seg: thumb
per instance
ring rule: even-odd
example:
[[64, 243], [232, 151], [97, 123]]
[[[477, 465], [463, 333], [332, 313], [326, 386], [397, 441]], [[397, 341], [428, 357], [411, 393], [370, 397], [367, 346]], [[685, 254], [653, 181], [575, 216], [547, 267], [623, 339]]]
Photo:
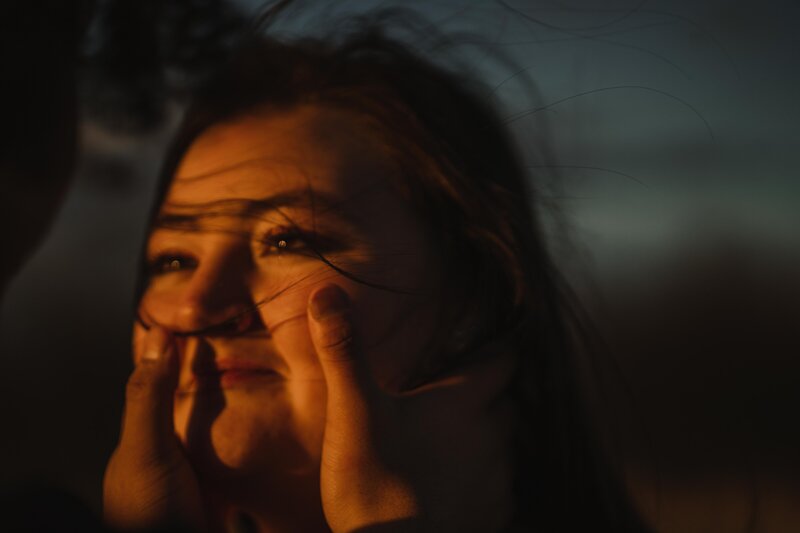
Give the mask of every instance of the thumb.
[[352, 416], [360, 410], [368, 407], [380, 392], [374, 382], [362, 352], [352, 319], [350, 301], [345, 291], [335, 284], [328, 284], [310, 294], [308, 311], [310, 333], [325, 377], [328, 390], [328, 412], [340, 406], [348, 416]]
[[153, 325], [144, 337], [141, 350], [136, 362], [136, 366], [127, 383], [126, 397], [120, 446], [127, 448], [129, 452], [138, 452], [154, 458], [169, 452], [177, 444], [174, 430], [173, 411], [174, 391], [177, 386], [179, 365], [177, 354], [172, 337], [165, 329]]
[[179, 366], [177, 350], [170, 335], [165, 329], [153, 326], [147, 333], [137, 330], [137, 349], [136, 367], [128, 380], [120, 443], [109, 461], [104, 480], [103, 500], [105, 521], [122, 530], [165, 531], [203, 531], [205, 526], [205, 516], [202, 510], [202, 498], [196, 477], [184, 455], [179, 440], [174, 431], [173, 412], [174, 393], [177, 386]]

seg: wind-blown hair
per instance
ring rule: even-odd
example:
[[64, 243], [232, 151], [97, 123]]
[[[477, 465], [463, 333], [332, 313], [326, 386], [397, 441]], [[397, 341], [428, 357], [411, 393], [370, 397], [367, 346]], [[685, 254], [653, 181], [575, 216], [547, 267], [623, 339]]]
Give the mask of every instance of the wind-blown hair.
[[512, 392], [524, 419], [516, 440], [515, 525], [527, 531], [646, 531], [593, 431], [578, 381], [577, 358], [591, 348], [583, 318], [550, 258], [534, 209], [535, 197], [526, 180], [526, 172], [507, 128], [476, 82], [433, 63], [373, 24], [334, 38], [282, 41], [261, 36], [244, 39], [232, 52], [228, 61], [194, 94], [164, 166], [159, 199], [160, 203], [179, 162], [193, 140], [208, 127], [262, 107], [287, 110], [305, 103], [346, 110], [367, 121], [401, 171], [403, 178], [397, 185], [440, 246], [449, 282], [447, 302], [452, 303], [438, 328], [447, 354], [444, 368], [419, 368], [419, 375], [429, 377], [448, 370], [464, 354], [493, 339], [508, 338], [521, 357]]

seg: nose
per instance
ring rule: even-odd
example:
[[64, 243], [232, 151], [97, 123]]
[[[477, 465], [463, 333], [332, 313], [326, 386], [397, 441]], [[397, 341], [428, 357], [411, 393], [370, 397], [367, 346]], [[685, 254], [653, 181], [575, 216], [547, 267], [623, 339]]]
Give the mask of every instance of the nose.
[[[247, 280], [251, 262], [248, 254], [234, 246], [229, 246], [214, 253], [204, 253], [194, 268], [184, 273], [174, 274], [175, 280], [161, 280], [162, 288], [147, 289], [143, 302], [147, 314], [158, 323], [173, 331], [187, 333], [218, 328], [233, 332], [249, 328], [253, 320], [253, 301]], [[169, 287], [162, 287], [169, 282]]]

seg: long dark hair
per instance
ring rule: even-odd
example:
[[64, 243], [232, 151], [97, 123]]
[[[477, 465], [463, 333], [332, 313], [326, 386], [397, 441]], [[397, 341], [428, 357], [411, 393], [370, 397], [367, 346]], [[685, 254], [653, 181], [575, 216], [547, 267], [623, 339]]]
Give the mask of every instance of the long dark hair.
[[[578, 377], [579, 357], [592, 356], [591, 328], [551, 260], [534, 209], [535, 197], [506, 126], [475, 81], [445, 69], [412, 50], [408, 44], [387, 35], [381, 22], [360, 22], [354, 31], [324, 38], [283, 41], [258, 35], [245, 38], [236, 46], [227, 62], [196, 91], [164, 165], [158, 204], [162, 200], [179, 161], [194, 139], [208, 127], [263, 106], [284, 109], [309, 103], [343, 109], [371, 119], [405, 178], [398, 185], [439, 243], [448, 269], [453, 312], [443, 316], [439, 331], [450, 341], [446, 364], [458, 364], [458, 356], [498, 336], [510, 339], [520, 354], [520, 365], [511, 390], [525, 418], [517, 440], [518, 469], [515, 481], [516, 507], [515, 525], [537, 531], [646, 531], [630, 503], [623, 484], [603, 452], [604, 448], [590, 419]], [[431, 376], [448, 368], [419, 368], [419, 375]]]

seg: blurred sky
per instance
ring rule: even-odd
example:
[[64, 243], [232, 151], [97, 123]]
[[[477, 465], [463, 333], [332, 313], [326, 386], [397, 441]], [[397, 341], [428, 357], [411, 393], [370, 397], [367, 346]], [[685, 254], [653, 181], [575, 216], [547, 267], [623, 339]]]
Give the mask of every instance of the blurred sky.
[[[603, 285], [659, 271], [667, 257], [695, 241], [709, 245], [722, 240], [741, 240], [763, 257], [796, 256], [800, 165], [800, 73], [798, 28], [800, 9], [793, 1], [705, 0], [507, 1], [518, 13], [490, 1], [403, 1], [402, 6], [418, 10], [442, 30], [469, 33], [456, 48], [493, 91], [516, 134], [530, 166], [543, 165], [537, 154], [545, 141], [562, 167], [557, 173], [533, 167], [531, 171], [562, 267], [581, 285], [587, 277]], [[47, 240], [12, 285], [2, 305], [0, 337], [4, 386], [2, 413], [20, 437], [6, 444], [4, 471], [62, 483], [96, 501], [102, 467], [113, 446], [127, 364], [135, 269], [159, 158], [169, 131], [145, 138], [124, 137], [88, 121], [82, 127], [84, 155], [76, 180]], [[302, 17], [278, 29], [289, 33], [331, 23], [333, 15], [399, 4], [365, 0], [345, 2], [310, 2]], [[538, 96], [509, 76], [524, 68], [539, 90]], [[518, 68], [509, 68], [493, 60], [481, 42], [505, 53]], [[250, 10], [256, 2], [241, 3]]]

